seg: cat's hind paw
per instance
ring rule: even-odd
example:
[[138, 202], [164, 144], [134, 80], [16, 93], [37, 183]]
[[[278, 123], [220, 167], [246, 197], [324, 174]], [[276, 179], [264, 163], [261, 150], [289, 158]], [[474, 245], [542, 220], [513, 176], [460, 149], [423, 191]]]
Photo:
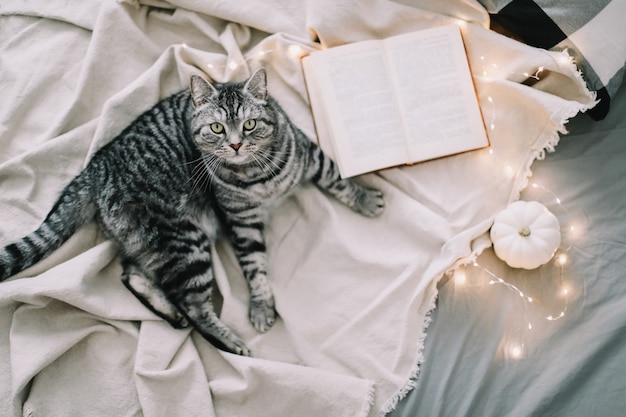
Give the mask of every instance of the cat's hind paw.
[[233, 333], [229, 331], [221, 335], [202, 333], [202, 329], [198, 329], [205, 338], [217, 348], [230, 353], [243, 356], [251, 356], [251, 351], [243, 341]]
[[124, 285], [149, 309], [157, 315], [169, 322], [171, 326], [177, 329], [187, 328], [190, 325], [188, 320], [167, 298], [161, 288], [140, 273], [125, 273], [122, 278]]
[[231, 352], [232, 353], [237, 354], [243, 356], [251, 356], [251, 352], [249, 348], [241, 341], [234, 341], [231, 345], [227, 347], [227, 350]]

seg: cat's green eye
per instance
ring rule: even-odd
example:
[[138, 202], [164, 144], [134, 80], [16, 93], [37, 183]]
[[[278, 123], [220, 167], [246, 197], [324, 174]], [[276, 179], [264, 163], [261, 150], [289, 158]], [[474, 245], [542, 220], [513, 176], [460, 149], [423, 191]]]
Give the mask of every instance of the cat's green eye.
[[249, 131], [254, 129], [256, 126], [256, 120], [254, 119], [249, 119], [245, 121], [243, 125], [244, 130], [245, 130]]
[[210, 124], [210, 128], [213, 133], [219, 134], [224, 132], [224, 127], [221, 123], [215, 122]]

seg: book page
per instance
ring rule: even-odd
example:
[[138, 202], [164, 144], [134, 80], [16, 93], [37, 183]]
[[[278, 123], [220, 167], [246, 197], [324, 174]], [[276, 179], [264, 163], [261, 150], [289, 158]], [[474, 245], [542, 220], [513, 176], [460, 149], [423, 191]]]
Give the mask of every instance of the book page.
[[488, 142], [475, 92], [459, 27], [453, 24], [395, 37], [387, 39], [387, 50], [393, 72], [398, 101], [402, 111], [402, 118], [406, 130], [411, 160], [416, 162], [487, 146]]
[[314, 72], [314, 68], [311, 61], [308, 56], [301, 61], [305, 78], [306, 90], [308, 95], [317, 136], [317, 141], [318, 145], [328, 157], [337, 163], [337, 159], [335, 152], [334, 142], [327, 118], [326, 110], [326, 106], [324, 102], [323, 91], [319, 86], [317, 77], [313, 76]]
[[[313, 54], [306, 59], [305, 69], [308, 81], [313, 68], [315, 80], [312, 85], [324, 91], [321, 95], [324, 99], [326, 118], [335, 148], [330, 153], [334, 154], [344, 177], [355, 175], [399, 164], [406, 163], [407, 151], [400, 117], [393, 94], [386, 60], [378, 41], [372, 41], [338, 47]], [[318, 134], [324, 129], [318, 127]], [[316, 126], [319, 119], [316, 114]], [[320, 139], [320, 144], [327, 142]]]

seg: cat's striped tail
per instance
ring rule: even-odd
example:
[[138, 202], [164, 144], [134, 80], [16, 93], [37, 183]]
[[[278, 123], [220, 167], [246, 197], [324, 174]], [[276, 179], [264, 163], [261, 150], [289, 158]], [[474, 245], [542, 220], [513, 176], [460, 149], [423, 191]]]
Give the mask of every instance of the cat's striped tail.
[[68, 184], [62, 192], [59, 198], [39, 228], [33, 232], [19, 240], [6, 246], [0, 250], [0, 282], [12, 276], [33, 265], [49, 255], [73, 235], [78, 228], [92, 219], [95, 213], [95, 208], [89, 184], [89, 170], [85, 170]]

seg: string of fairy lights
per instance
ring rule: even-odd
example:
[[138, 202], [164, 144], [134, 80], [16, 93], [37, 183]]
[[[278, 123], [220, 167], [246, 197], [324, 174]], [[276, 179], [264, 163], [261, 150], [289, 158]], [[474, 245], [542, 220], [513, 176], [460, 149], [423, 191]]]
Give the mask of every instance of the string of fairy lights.
[[[556, 268], [556, 291], [552, 293], [552, 298], [562, 300], [559, 310], [550, 314], [537, 314], [539, 318], [551, 322], [557, 321], [564, 318], [568, 311], [571, 293], [566, 282], [566, 268], [569, 262], [569, 252], [572, 246], [572, 240], [576, 235], [580, 235], [580, 226], [572, 222], [561, 227], [562, 243], [550, 264], [540, 268]], [[478, 262], [478, 258], [469, 264], [458, 268], [454, 272], [454, 282], [457, 287], [468, 287], [467, 268], [475, 268], [482, 276], [487, 277], [480, 283], [469, 286], [500, 286], [509, 292], [519, 297], [523, 305], [523, 317], [525, 330], [529, 332], [534, 329], [533, 322], [529, 317], [530, 310], [536, 306], [549, 304], [530, 296], [518, 286], [506, 280], [502, 274], [498, 274]], [[546, 71], [545, 66], [540, 66], [533, 72], [514, 73], [510, 72], [502, 73], [497, 63], [490, 63], [485, 56], [481, 54], [479, 73], [486, 78], [493, 76], [492, 71], [496, 71], [503, 75], [519, 78], [524, 77], [524, 84], [531, 85], [542, 80], [543, 75]], [[565, 215], [561, 216], [571, 220], [572, 214], [562, 203], [561, 198], [543, 185], [534, 182], [530, 184], [530, 190], [541, 191], [544, 195], [544, 200], [548, 201]], [[503, 345], [504, 356], [514, 359], [520, 359], [525, 356], [526, 343], [524, 335], [516, 340], [509, 341]], [[487, 96], [488, 109], [484, 109], [488, 130], [492, 131], [496, 130], [495, 109], [495, 103], [492, 96]], [[557, 67], [569, 65], [572, 59], [565, 53], [556, 56], [551, 54], [548, 55], [554, 60]], [[505, 164], [503, 173], [512, 178], [516, 171], [510, 166]], [[494, 155], [494, 150], [490, 147], [488, 151], [489, 155]]]
[[[240, 59], [232, 58], [226, 58], [226, 62], [218, 65], [217, 60], [205, 63], [205, 67], [209, 69], [224, 69], [228, 68], [229, 70], [234, 71], [246, 65], [249, 61], [258, 60], [263, 60], [268, 55], [269, 55], [276, 50], [272, 48], [273, 49], [261, 49], [248, 55], [247, 57], [242, 56]], [[308, 53], [303, 47], [297, 44], [291, 44], [286, 46], [286, 51], [288, 56], [294, 59], [300, 59]], [[185, 42], [181, 45], [183, 49], [188, 49], [189, 47]]]
[[[518, 286], [508, 281], [500, 274], [481, 264], [477, 259], [452, 271], [453, 281], [458, 288], [465, 288], [491, 286], [499, 286], [520, 299], [523, 304], [524, 329], [528, 332], [532, 331], [534, 327], [530, 314], [532, 307], [547, 304], [530, 295]], [[552, 322], [563, 319], [567, 315], [570, 299], [570, 290], [566, 281], [566, 268], [569, 261], [568, 253], [571, 247], [571, 239], [565, 239], [552, 260], [546, 267], [557, 268], [556, 276], [557, 290], [554, 298], [560, 298], [562, 302], [559, 311], [551, 314], [534, 314], [540, 319]], [[227, 69], [234, 71], [246, 65], [248, 61], [257, 60], [261, 61], [277, 49], [260, 49], [238, 59], [229, 58], [223, 63], [209, 62], [205, 66], [210, 69]], [[519, 359], [525, 356], [526, 342], [524, 336], [518, 340], [507, 343], [504, 347], [504, 355], [513, 359]], [[496, 131], [496, 104], [493, 96], [487, 96], [488, 109], [483, 107], [483, 114], [487, 130]], [[497, 63], [490, 62], [482, 54], [479, 58], [482, 66], [477, 73], [486, 78], [493, 77], [492, 71], [501, 71]], [[529, 188], [542, 191], [562, 212], [568, 212], [557, 195], [545, 187], [537, 183], [532, 183]], [[298, 60], [309, 53], [304, 48], [296, 44], [288, 44], [285, 49], [279, 48], [279, 53], [285, 51], [290, 58]], [[532, 83], [540, 81], [545, 70], [545, 66], [539, 66], [534, 72], [508, 73], [503, 75], [523, 76]], [[573, 223], [566, 226], [562, 233], [571, 238], [580, 228]], [[549, 55], [555, 60], [557, 65], [566, 65], [570, 62], [568, 56], [562, 54], [558, 56]], [[481, 282], [469, 283], [468, 273], [486, 277]], [[515, 175], [512, 166], [504, 165], [504, 174], [510, 178]], [[489, 155], [494, 156], [494, 149], [490, 147], [486, 150]], [[457, 21], [461, 29], [467, 25], [465, 21]], [[183, 43], [182, 48], [187, 49], [187, 45]], [[467, 270], [474, 269], [477, 273]]]
[[[499, 286], [519, 299], [522, 304], [522, 317], [525, 331], [530, 333], [534, 328], [535, 320], [544, 320], [550, 322], [558, 321], [564, 318], [568, 312], [570, 293], [569, 285], [566, 281], [566, 268], [569, 261], [568, 252], [571, 244], [566, 247], [561, 247], [550, 263], [539, 268], [556, 268], [556, 291], [552, 293], [552, 298], [561, 300], [560, 307], [551, 313], [542, 313], [548, 303], [530, 295], [527, 291], [523, 290], [518, 286], [506, 280], [503, 274], [499, 274], [481, 263], [480, 257], [466, 265], [456, 268], [453, 273], [454, 284], [457, 289], [493, 286]], [[514, 359], [520, 359], [525, 355], [526, 337], [523, 335], [515, 340], [509, 340], [503, 347], [505, 356]], [[537, 309], [531, 319], [531, 311], [535, 306]], [[475, 281], [470, 281], [470, 276], [474, 277]], [[530, 273], [539, 274], [531, 271]]]

